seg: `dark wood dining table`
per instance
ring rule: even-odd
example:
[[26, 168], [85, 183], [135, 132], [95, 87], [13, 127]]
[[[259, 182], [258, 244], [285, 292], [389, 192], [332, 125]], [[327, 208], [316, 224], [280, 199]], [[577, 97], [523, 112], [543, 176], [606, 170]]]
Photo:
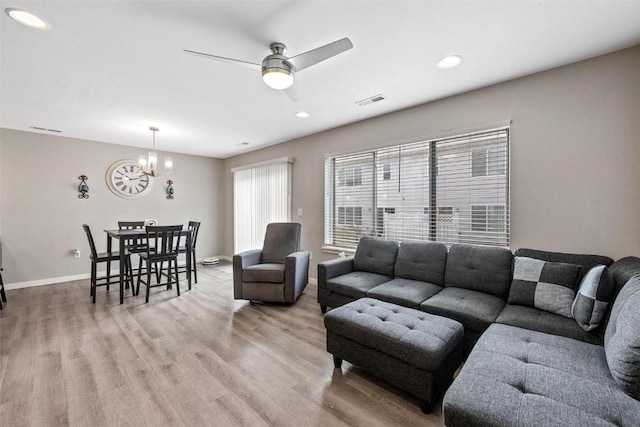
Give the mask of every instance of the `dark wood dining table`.
[[[119, 286], [120, 305], [124, 303], [124, 282], [125, 274], [126, 242], [131, 239], [142, 239], [146, 240], [147, 236], [145, 229], [104, 229], [107, 234], [107, 251], [112, 252], [112, 240], [115, 239], [119, 240]], [[186, 236], [186, 268], [188, 280], [188, 288], [191, 289], [191, 260], [192, 242], [193, 234], [191, 230], [186, 229], [181, 231], [180, 236]]]

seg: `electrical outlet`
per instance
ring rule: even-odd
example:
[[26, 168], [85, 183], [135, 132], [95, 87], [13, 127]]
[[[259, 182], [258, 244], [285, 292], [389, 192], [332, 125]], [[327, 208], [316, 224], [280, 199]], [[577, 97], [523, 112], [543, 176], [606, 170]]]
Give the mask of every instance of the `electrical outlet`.
[[72, 249], [73, 258], [80, 258], [81, 254], [80, 250], [78, 249], [74, 249], [73, 251]]

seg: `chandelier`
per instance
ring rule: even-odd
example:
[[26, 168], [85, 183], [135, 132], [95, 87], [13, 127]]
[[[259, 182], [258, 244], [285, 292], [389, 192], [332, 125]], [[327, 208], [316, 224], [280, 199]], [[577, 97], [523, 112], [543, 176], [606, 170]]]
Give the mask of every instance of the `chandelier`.
[[[139, 158], [139, 165], [142, 171], [146, 175], [156, 177], [160, 175], [158, 168], [158, 157], [157, 153], [155, 149], [155, 133], [160, 129], [153, 126], [149, 128], [153, 133], [153, 146], [152, 151], [148, 152], [148, 156], [140, 155]], [[173, 166], [173, 162], [171, 157], [165, 157], [164, 162], [164, 173], [168, 175], [172, 173]]]

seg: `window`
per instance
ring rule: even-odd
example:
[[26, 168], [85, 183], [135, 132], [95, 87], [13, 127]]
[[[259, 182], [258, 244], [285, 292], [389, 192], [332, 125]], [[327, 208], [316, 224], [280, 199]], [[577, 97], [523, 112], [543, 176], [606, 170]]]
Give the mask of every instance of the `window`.
[[339, 206], [338, 209], [338, 225], [362, 225], [362, 207], [344, 206]]
[[325, 246], [354, 249], [362, 236], [377, 236], [392, 240], [435, 240], [447, 243], [466, 243], [509, 246], [509, 127], [439, 139], [422, 141], [347, 155], [326, 158], [325, 167]]
[[471, 208], [472, 216], [471, 229], [474, 231], [497, 232], [504, 232], [506, 225], [506, 208], [502, 205], [473, 205]]
[[234, 253], [262, 247], [267, 224], [274, 222], [290, 222], [290, 212], [291, 164], [289, 159], [280, 159], [269, 164], [232, 170], [234, 183]]
[[362, 185], [362, 167], [357, 166], [353, 167], [348, 167], [342, 168], [338, 170], [338, 186], [344, 187], [345, 186], [351, 187], [352, 186], [358, 186]]
[[504, 147], [498, 148], [489, 148], [474, 150], [472, 153], [472, 177], [499, 175], [504, 175], [506, 172], [506, 151]]
[[384, 162], [383, 165], [383, 180], [390, 180], [391, 178], [391, 162]]

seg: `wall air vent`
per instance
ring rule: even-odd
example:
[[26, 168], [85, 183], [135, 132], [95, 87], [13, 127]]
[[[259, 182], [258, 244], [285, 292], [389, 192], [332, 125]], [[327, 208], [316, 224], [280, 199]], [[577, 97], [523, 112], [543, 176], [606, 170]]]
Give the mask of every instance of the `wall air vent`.
[[32, 129], [41, 131], [58, 133], [62, 133], [62, 131], [61, 130], [45, 128], [41, 127], [33, 126], [28, 126]]
[[362, 100], [356, 102], [357, 105], [362, 106], [371, 105], [369, 104], [376, 103], [382, 101], [386, 99], [384, 95], [380, 94], [378, 94]]

